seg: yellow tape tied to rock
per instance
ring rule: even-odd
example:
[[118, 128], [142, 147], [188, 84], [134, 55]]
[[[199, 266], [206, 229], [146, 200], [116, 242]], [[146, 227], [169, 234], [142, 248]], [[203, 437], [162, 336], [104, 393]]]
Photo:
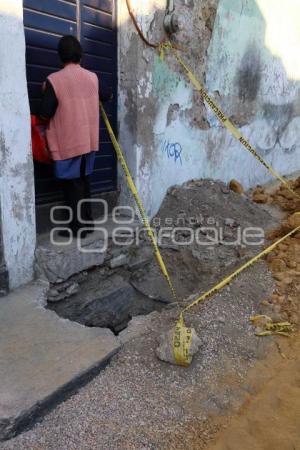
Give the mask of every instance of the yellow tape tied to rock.
[[[184, 322], [184, 313], [196, 306], [205, 300], [211, 297], [222, 289], [232, 281], [239, 275], [262, 258], [270, 253], [280, 244], [293, 235], [300, 231], [300, 226], [299, 226], [274, 243], [250, 260], [229, 276], [223, 279], [223, 280], [183, 309], [175, 328], [176, 340], [174, 334], [174, 353], [175, 359], [178, 365], [181, 365], [186, 367], [190, 365], [191, 360], [190, 353], [191, 340], [187, 336], [187, 329]], [[180, 345], [177, 339], [181, 339]], [[300, 212], [295, 214], [300, 216]], [[271, 329], [267, 331], [275, 331]]]

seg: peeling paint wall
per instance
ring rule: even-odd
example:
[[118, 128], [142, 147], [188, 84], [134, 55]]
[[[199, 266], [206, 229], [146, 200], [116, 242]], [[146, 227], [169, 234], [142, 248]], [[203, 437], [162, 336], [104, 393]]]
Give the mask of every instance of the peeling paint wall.
[[31, 280], [33, 275], [33, 266], [36, 236], [35, 229], [35, 215], [33, 166], [31, 153], [30, 130], [30, 117], [27, 92], [25, 69], [25, 43], [23, 25], [23, 7], [22, 0], [12, 0], [8, 1], [0, 0], [0, 92], [0, 193], [1, 215], [4, 259], [8, 270], [10, 288], [15, 288]]
[[[176, 42], [186, 49], [182, 55], [226, 113], [264, 157], [282, 174], [288, 174], [300, 169], [300, 147], [298, 143], [300, 124], [299, 88], [300, 72], [299, 56], [300, 40], [299, 24], [300, 18], [300, 7], [292, 0], [287, 0], [284, 10], [280, 0], [270, 0], [271, 6], [266, 8], [266, 1], [259, 0], [175, 0], [176, 10], [181, 19], [182, 29], [176, 36]], [[171, 55], [162, 62], [155, 52], [145, 46], [137, 35], [127, 13], [125, 2], [119, 2], [119, 137], [149, 216], [156, 213], [168, 188], [192, 178], [210, 177], [228, 182], [231, 178], [238, 178], [247, 188], [272, 179], [268, 173], [218, 122], [190, 85]], [[159, 42], [163, 37], [162, 25], [166, 1], [160, 0], [141, 2], [132, 0], [138, 21], [149, 40]], [[123, 180], [121, 179], [121, 203], [128, 203], [130, 196]]]

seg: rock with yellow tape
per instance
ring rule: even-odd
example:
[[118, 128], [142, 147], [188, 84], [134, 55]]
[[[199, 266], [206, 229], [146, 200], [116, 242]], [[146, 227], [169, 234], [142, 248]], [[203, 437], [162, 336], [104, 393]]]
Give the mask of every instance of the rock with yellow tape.
[[175, 327], [163, 334], [160, 338], [159, 345], [156, 351], [156, 355], [160, 360], [168, 362], [172, 364], [187, 367], [191, 364], [193, 356], [198, 352], [201, 346], [201, 341], [194, 328], [190, 328], [186, 327], [182, 318], [180, 318]]

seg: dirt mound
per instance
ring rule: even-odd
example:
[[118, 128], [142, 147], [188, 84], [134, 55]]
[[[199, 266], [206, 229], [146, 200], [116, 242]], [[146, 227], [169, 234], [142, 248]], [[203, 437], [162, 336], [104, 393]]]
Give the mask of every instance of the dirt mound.
[[256, 205], [246, 196], [232, 191], [229, 186], [222, 182], [213, 180], [191, 180], [179, 186], [174, 186], [169, 189], [166, 196], [163, 201], [160, 209], [153, 221], [154, 226], [159, 221], [160, 226], [168, 226], [168, 224], [179, 224], [181, 227], [183, 223], [187, 226], [195, 224], [195, 226], [211, 226], [218, 225], [233, 228], [239, 225], [242, 227], [250, 226], [268, 228], [274, 224], [272, 217], [264, 210]]
[[[299, 326], [300, 322], [300, 234], [298, 231], [294, 236], [289, 238], [278, 246], [272, 253], [268, 255], [267, 260], [270, 269], [276, 281], [276, 288], [272, 296], [263, 302], [263, 309], [265, 313], [272, 316], [277, 320], [287, 320]], [[267, 235], [268, 238], [274, 241], [279, 238], [282, 237], [300, 225], [300, 216], [296, 214], [292, 214], [281, 226]]]
[[[264, 231], [274, 227], [274, 219], [263, 209], [248, 199], [246, 195], [235, 193], [225, 183], [209, 180], [192, 180], [180, 186], [174, 186], [169, 189], [160, 209], [152, 223], [157, 233], [160, 247], [176, 289], [180, 297], [201, 292], [211, 287], [218, 281], [248, 259], [256, 254], [264, 243]], [[150, 293], [152, 297], [162, 296], [168, 298], [169, 294], [167, 285], [161, 278], [157, 266], [154, 261], [147, 270], [139, 274], [134, 286], [144, 292]]]

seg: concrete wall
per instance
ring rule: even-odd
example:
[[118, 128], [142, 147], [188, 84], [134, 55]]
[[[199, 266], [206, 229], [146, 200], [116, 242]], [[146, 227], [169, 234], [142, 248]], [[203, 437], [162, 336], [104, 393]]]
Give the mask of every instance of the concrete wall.
[[31, 280], [33, 275], [33, 263], [36, 237], [35, 230], [33, 171], [30, 137], [30, 117], [27, 92], [25, 70], [25, 45], [23, 25], [23, 13], [22, 0], [0, 0], [0, 117], [0, 195], [4, 258], [8, 269], [10, 286], [12, 289]]
[[[176, 35], [176, 42], [187, 49], [181, 54], [213, 96], [256, 148], [281, 174], [288, 174], [300, 169], [300, 148], [298, 141], [300, 126], [299, 94], [300, 66], [299, 62], [300, 34], [299, 30], [300, 8], [294, 0], [286, 0], [284, 9], [280, 0], [200, 0], [174, 0], [184, 28]], [[119, 25], [120, 139], [149, 216], [155, 214], [169, 186], [181, 183], [191, 178], [212, 177], [226, 182], [233, 178], [240, 180], [246, 188], [268, 181], [271, 177], [269, 173], [221, 126], [193, 89], [172, 57], [167, 57], [164, 63], [153, 50], [145, 47], [137, 35], [127, 14], [125, 2], [119, 2]], [[143, 2], [132, 0], [138, 21], [149, 39], [158, 42], [163, 38], [162, 23], [166, 1], [158, 0]], [[121, 203], [128, 203], [129, 194], [122, 181]]]

